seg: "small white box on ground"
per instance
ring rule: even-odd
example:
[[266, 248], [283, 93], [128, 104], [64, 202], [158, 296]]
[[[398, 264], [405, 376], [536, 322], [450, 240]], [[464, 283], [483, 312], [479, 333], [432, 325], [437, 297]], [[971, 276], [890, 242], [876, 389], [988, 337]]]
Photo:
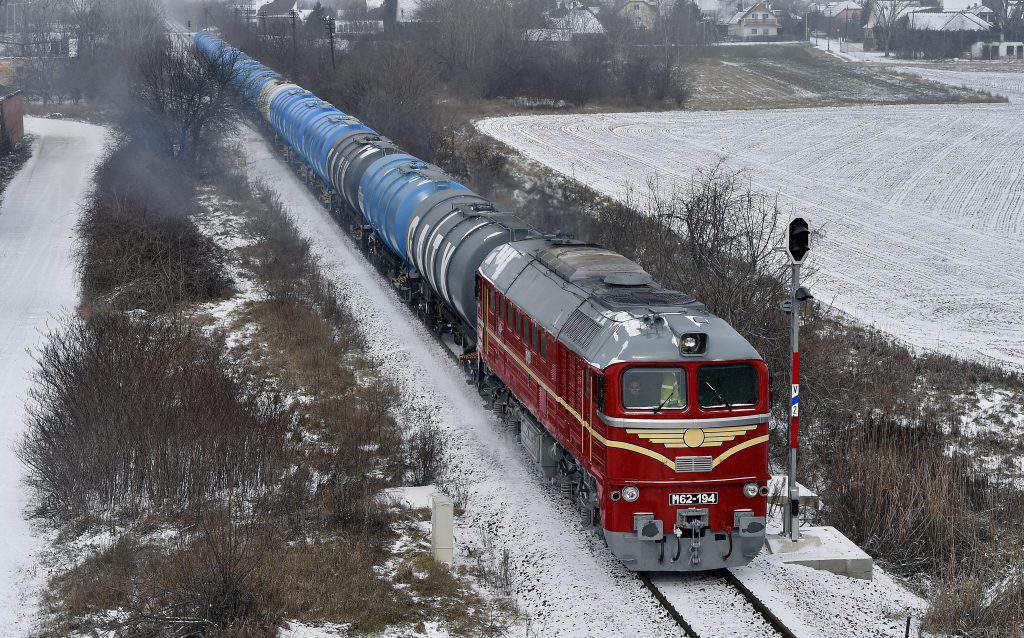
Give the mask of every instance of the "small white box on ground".
[[432, 555], [436, 561], [450, 566], [454, 564], [453, 512], [453, 502], [448, 497], [441, 495], [436, 495], [432, 497], [431, 518], [431, 535]]
[[870, 580], [873, 574], [873, 559], [835, 528], [828, 526], [800, 528], [800, 539], [795, 542], [786, 537], [774, 534], [767, 536], [767, 544], [770, 552], [779, 560], [784, 563], [801, 565], [849, 577]]

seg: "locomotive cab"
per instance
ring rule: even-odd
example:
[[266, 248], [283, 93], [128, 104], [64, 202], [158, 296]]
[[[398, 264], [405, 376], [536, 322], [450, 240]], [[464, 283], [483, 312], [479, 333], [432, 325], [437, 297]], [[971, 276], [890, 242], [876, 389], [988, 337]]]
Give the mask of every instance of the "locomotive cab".
[[763, 543], [767, 498], [767, 455], [768, 375], [766, 366], [758, 359], [717, 361], [619, 363], [605, 369], [599, 416], [606, 440], [645, 449], [650, 456], [640, 463], [610, 446], [605, 467], [605, 492], [600, 495], [602, 528], [609, 546], [625, 562], [636, 570], [709, 569], [744, 564], [759, 552]]

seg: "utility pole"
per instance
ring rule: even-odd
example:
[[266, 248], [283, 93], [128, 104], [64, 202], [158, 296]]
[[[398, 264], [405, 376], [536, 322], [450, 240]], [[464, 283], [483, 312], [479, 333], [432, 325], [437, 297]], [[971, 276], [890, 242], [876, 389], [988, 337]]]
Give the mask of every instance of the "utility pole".
[[809, 250], [809, 226], [803, 218], [794, 218], [789, 225], [787, 252], [790, 260], [792, 276], [789, 302], [782, 305], [784, 310], [788, 308], [791, 320], [791, 368], [790, 377], [791, 395], [789, 407], [790, 427], [790, 446], [787, 481], [789, 506], [784, 516], [784, 535], [794, 542], [799, 540], [799, 488], [796, 481], [799, 413], [799, 344], [800, 302], [813, 298], [810, 291], [800, 286], [800, 268]]
[[331, 54], [332, 70], [336, 70], [334, 39], [335, 31], [335, 24], [333, 19], [328, 16], [324, 16], [323, 18], [325, 30], [328, 36]]
[[289, 11], [291, 22], [291, 30], [293, 49], [293, 61], [297, 56], [296, 24], [297, 18], [297, 13], [294, 8]]

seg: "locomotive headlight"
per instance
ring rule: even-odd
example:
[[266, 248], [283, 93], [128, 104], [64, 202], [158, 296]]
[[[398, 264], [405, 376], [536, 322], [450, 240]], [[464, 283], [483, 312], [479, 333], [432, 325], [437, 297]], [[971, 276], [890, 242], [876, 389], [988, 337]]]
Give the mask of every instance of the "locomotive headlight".
[[686, 355], [699, 354], [704, 352], [706, 344], [706, 335], [702, 333], [691, 333], [681, 335], [679, 339], [679, 350], [681, 354]]
[[621, 495], [623, 499], [629, 502], [635, 502], [639, 497], [639, 489], [634, 486], [626, 486], [621, 491]]
[[755, 483], [744, 483], [743, 490], [744, 495], [748, 498], [753, 498], [757, 496], [759, 492], [759, 486]]

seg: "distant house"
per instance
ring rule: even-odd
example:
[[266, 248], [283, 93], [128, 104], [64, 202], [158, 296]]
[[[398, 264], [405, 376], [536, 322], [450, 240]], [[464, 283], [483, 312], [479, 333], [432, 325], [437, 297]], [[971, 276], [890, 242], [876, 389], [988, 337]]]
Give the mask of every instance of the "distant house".
[[983, 20], [991, 24], [995, 24], [998, 17], [998, 15], [994, 10], [983, 4], [982, 4], [969, 8], [967, 11], [977, 16]]
[[591, 8], [580, 5], [554, 12], [549, 18], [550, 27], [527, 30], [525, 36], [528, 41], [539, 42], [570, 42], [603, 35], [607, 32]]
[[654, 28], [660, 15], [661, 5], [660, 0], [626, 0], [620, 4], [617, 14], [628, 20], [635, 28], [642, 30], [649, 30]]
[[259, 7], [256, 14], [261, 17], [273, 17], [290, 16], [292, 11], [298, 11], [298, 0], [272, 0]]
[[859, 24], [861, 18], [864, 10], [863, 6], [852, 0], [848, 0], [840, 2], [831, 2], [823, 6], [819, 6], [819, 11], [823, 17], [833, 20], [837, 24], [846, 22]]
[[1024, 60], [1024, 42], [1009, 42], [1001, 41], [999, 42], [975, 42], [971, 47], [971, 56], [976, 59], [990, 60], [997, 59], [1013, 59]]
[[7, 147], [14, 145], [22, 139], [24, 130], [23, 119], [23, 108], [21, 92], [8, 86], [0, 85], [0, 146]]
[[738, 39], [754, 39], [773, 38], [778, 36], [780, 24], [779, 18], [771, 9], [767, 2], [761, 1], [744, 10], [736, 12], [727, 22], [729, 38]]
[[916, 12], [907, 16], [909, 30], [941, 32], [976, 31], [980, 32], [991, 30], [993, 26], [972, 13], [964, 12]]

